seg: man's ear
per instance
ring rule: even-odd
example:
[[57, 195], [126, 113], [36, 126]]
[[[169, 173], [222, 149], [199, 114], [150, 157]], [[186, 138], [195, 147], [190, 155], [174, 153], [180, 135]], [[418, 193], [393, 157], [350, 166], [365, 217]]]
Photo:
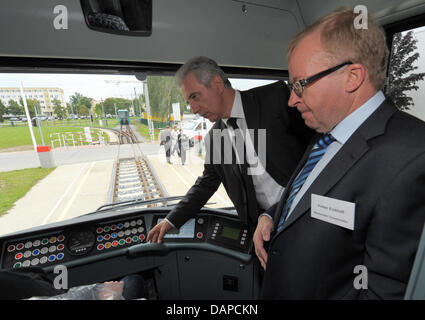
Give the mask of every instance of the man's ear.
[[346, 83], [345, 87], [347, 92], [351, 93], [355, 91], [362, 85], [366, 78], [367, 74], [365, 67], [362, 64], [358, 63], [353, 63], [355, 64], [348, 65], [346, 70], [347, 74]]

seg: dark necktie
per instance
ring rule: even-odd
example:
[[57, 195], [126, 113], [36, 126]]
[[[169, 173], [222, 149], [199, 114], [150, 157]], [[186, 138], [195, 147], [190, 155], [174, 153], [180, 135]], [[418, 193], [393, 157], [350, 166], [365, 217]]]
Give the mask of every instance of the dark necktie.
[[[243, 135], [237, 124], [237, 118], [236, 118], [230, 117], [227, 122], [227, 126], [232, 128], [233, 129], [236, 140], [237, 141], [243, 141], [243, 143], [242, 144], [238, 143], [233, 143], [235, 140], [232, 141], [233, 151], [234, 149], [235, 154], [237, 153], [239, 160], [239, 167], [242, 173], [246, 173], [246, 169], [247, 169], [245, 165], [246, 164], [245, 149], [245, 143]], [[243, 150], [240, 148], [243, 147]]]
[[307, 178], [313, 169], [325, 153], [327, 148], [335, 139], [331, 134], [324, 134], [313, 147], [308, 159], [303, 168], [295, 180], [290, 187], [290, 191], [283, 210], [278, 226], [278, 231], [279, 233], [282, 229], [292, 203], [297, 194], [305, 182]]

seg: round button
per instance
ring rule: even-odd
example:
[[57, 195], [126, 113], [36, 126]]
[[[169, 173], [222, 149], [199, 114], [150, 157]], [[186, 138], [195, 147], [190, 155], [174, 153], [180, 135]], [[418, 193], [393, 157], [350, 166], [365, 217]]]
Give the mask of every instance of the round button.
[[127, 237], [125, 241], [126, 241], [127, 244], [130, 244], [132, 241], [133, 240], [129, 237]]
[[118, 245], [118, 241], [116, 240], [112, 242], [112, 246], [115, 247], [119, 246]]
[[110, 239], [112, 237], [108, 234], [105, 234], [104, 236], [104, 240], [106, 240], [106, 241]]
[[142, 233], [144, 230], [144, 228], [142, 227], [140, 227], [137, 229], [139, 233]]
[[35, 259], [31, 260], [31, 265], [34, 266], [38, 265], [39, 263], [39, 259], [37, 258], [33, 258]]
[[29, 267], [31, 265], [31, 261], [29, 260], [27, 260], [23, 262], [22, 265], [24, 267]]
[[98, 242], [102, 242], [103, 240], [103, 236], [98, 236], [97, 239]]
[[130, 225], [130, 223], [129, 222], [125, 222], [124, 224], [124, 228], [128, 228]]
[[14, 245], [10, 245], [7, 250], [9, 251], [7, 252], [13, 252], [15, 250], [15, 246]]
[[59, 253], [57, 256], [57, 260], [62, 260], [64, 257], [64, 253]]
[[48, 248], [47, 247], [43, 247], [40, 251], [41, 251], [41, 255], [42, 253], [43, 255], [47, 253], [48, 252]]
[[97, 250], [100, 251], [104, 249], [104, 245], [103, 244], [99, 244], [97, 247]]
[[121, 223], [119, 223], [117, 226], [118, 229], [120, 230], [125, 226]]
[[21, 253], [17, 253], [15, 256], [15, 260], [19, 260], [23, 258], [23, 254]]
[[96, 229], [97, 234], [98, 233], [99, 234], [103, 232], [103, 228], [99, 227]]
[[116, 234], [115, 232], [111, 234], [111, 237], [114, 239], [118, 238], [117, 237], [117, 232]]
[[108, 249], [111, 247], [111, 243], [110, 242], [106, 242], [105, 244], [105, 248]]
[[32, 255], [34, 256], [38, 256], [40, 254], [40, 250], [39, 249], [35, 249], [34, 251], [33, 249]]
[[143, 224], [143, 220], [142, 219], [138, 219], [136, 222], [136, 224], [140, 226], [141, 225]]
[[29, 241], [25, 243], [25, 248], [28, 249], [32, 247], [32, 243], [33, 242]]
[[142, 233], [139, 237], [140, 240], [143, 241], [144, 241], [145, 237], [144, 233], [143, 235]]
[[54, 246], [50, 246], [48, 250], [51, 254], [52, 253], [56, 251], [56, 246], [52, 245]]
[[118, 233], [118, 237], [121, 238], [123, 237], [125, 233], [123, 232], [125, 231], [119, 231]]
[[44, 245], [45, 245], [50, 241], [48, 239], [44, 239], [40, 242]]
[[135, 220], [134, 220], [130, 222], [130, 226], [135, 227], [137, 223]]
[[48, 259], [46, 256], [44, 256], [40, 258], [40, 264], [44, 264], [45, 263], [49, 260]]
[[203, 237], [203, 233], [202, 232], [198, 232], [197, 234], [197, 238], [200, 239], [204, 238]]
[[29, 258], [32, 254], [33, 253], [29, 250], [27, 251], [25, 251], [23, 255], [24, 255], [24, 258]]
[[59, 235], [57, 239], [60, 243], [61, 242], [64, 241], [65, 237], [64, 235]]
[[199, 222], [197, 223], [202, 225], [204, 223], [204, 219], [202, 218], [198, 218], [197, 222]]
[[110, 231], [110, 227], [109, 226], [105, 226], [107, 227], [104, 227], [104, 232], [109, 232]]
[[53, 254], [49, 256], [48, 259], [49, 262], [54, 262], [56, 259], [56, 255]]
[[57, 250], [62, 251], [64, 249], [65, 245], [64, 244], [60, 244], [57, 246]]
[[20, 268], [22, 265], [22, 263], [20, 262], [18, 262], [14, 264], [13, 267], [13, 268], [17, 269], [15, 268]]
[[49, 242], [53, 244], [54, 243], [58, 240], [57, 239], [56, 237], [51, 237], [49, 240]]
[[20, 243], [16, 245], [16, 249], [18, 250], [22, 250], [24, 248], [24, 244], [22, 243]]
[[119, 245], [124, 245], [125, 244], [125, 240], [124, 239], [120, 239], [119, 241]]
[[134, 236], [132, 239], [133, 242], [138, 242], [139, 241], [139, 237], [138, 236]]
[[40, 240], [36, 240], [33, 242], [33, 246], [36, 247], [40, 246], [41, 242]]
[[112, 231], [114, 231], [118, 228], [117, 227], [116, 225], [112, 225], [111, 228]]

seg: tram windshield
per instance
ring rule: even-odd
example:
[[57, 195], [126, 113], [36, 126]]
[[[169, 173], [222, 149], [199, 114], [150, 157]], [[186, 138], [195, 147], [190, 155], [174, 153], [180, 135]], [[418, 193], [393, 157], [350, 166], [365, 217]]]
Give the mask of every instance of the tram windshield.
[[[168, 125], [185, 131], [193, 129], [193, 115], [171, 76], [149, 76], [144, 82], [131, 75], [6, 73], [0, 75], [0, 105], [2, 117], [0, 132], [0, 236], [26, 229], [66, 220], [101, 210], [126, 206], [163, 207], [176, 204], [187, 191], [202, 173], [205, 151], [202, 140], [195, 141], [187, 151], [186, 162], [183, 166], [178, 150], [171, 155], [172, 166], [166, 162], [165, 151], [159, 140], [159, 132]], [[213, 208], [233, 208], [232, 204], [222, 185], [205, 206]], [[269, 80], [241, 79], [231, 79], [233, 87], [242, 90], [272, 82]], [[178, 104], [179, 115], [170, 107]], [[155, 200], [168, 197], [164, 202]], [[123, 119], [128, 117], [129, 124]]]

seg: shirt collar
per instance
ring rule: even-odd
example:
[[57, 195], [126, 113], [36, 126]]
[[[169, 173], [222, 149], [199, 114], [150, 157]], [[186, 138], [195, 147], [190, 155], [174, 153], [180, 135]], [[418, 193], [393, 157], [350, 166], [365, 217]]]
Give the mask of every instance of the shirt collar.
[[[240, 118], [244, 119], [245, 118], [243, 109], [242, 104], [241, 96], [239, 91], [237, 90], [235, 90], [235, 94], [234, 101], [232, 107], [230, 118], [234, 118], [240, 119]], [[223, 122], [227, 125], [227, 121], [229, 118], [222, 118]]]
[[350, 137], [363, 123], [382, 103], [386, 99], [382, 91], [378, 91], [377, 93], [361, 106], [356, 110], [349, 115], [344, 119], [336, 126], [330, 132], [335, 139], [343, 145]]

